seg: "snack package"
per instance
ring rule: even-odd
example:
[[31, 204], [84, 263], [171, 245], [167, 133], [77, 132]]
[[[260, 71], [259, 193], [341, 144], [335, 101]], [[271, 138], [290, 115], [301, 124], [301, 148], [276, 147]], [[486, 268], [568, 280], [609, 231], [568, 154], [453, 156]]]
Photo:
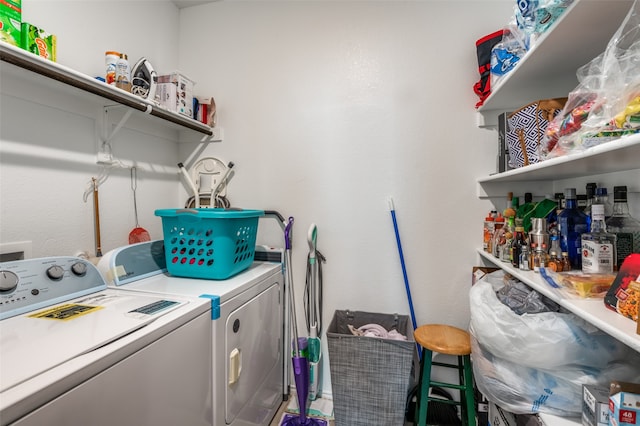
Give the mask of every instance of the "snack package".
[[640, 254], [630, 254], [623, 262], [613, 283], [604, 298], [605, 307], [635, 321], [638, 321], [638, 306], [640, 303]]
[[566, 293], [581, 298], [604, 298], [616, 278], [616, 274], [586, 274], [579, 271], [557, 272], [546, 271], [547, 273]]
[[[580, 151], [611, 140], [616, 136], [623, 137], [630, 133], [635, 133], [640, 126], [640, 75], [637, 71], [637, 65], [640, 60], [640, 2], [635, 0], [623, 22], [609, 42], [604, 52], [579, 69], [576, 74], [579, 82], [578, 86], [570, 93], [569, 100], [555, 122], [550, 126], [541, 147], [541, 155], [543, 159], [556, 157], [576, 151]], [[620, 133], [620, 129], [627, 130]]]

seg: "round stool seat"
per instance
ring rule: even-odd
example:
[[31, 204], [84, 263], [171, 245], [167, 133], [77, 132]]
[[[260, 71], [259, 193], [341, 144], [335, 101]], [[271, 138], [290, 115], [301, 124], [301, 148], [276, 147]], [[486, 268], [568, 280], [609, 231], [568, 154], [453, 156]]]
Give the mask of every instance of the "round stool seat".
[[470, 336], [468, 332], [453, 326], [442, 324], [429, 324], [418, 327], [414, 332], [415, 341], [423, 347], [437, 353], [452, 355], [469, 355], [471, 351]]

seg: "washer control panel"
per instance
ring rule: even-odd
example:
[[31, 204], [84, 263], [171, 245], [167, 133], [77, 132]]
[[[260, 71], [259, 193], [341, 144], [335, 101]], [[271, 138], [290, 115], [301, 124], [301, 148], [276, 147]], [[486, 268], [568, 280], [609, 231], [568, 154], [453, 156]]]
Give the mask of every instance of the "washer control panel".
[[85, 295], [106, 289], [106, 284], [95, 266], [85, 259], [73, 257], [50, 257], [6, 262], [0, 263], [0, 320]]

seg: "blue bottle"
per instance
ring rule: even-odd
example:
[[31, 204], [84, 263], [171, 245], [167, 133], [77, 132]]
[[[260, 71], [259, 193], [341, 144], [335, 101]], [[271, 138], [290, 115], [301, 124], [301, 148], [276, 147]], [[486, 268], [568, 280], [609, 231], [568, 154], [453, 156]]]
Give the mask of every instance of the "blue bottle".
[[558, 225], [560, 237], [560, 244], [563, 252], [567, 252], [573, 270], [574, 269], [581, 269], [582, 265], [581, 252], [581, 234], [588, 232], [588, 217], [577, 205], [576, 188], [566, 188], [564, 192], [565, 202], [565, 208], [558, 215]]

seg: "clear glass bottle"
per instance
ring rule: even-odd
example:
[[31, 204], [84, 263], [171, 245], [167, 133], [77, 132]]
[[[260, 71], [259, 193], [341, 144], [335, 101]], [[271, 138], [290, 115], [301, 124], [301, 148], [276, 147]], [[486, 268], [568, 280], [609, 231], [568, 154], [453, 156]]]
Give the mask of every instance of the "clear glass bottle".
[[510, 248], [514, 237], [515, 228], [514, 223], [514, 217], [508, 217], [505, 224], [504, 228], [504, 237], [502, 241], [503, 243], [500, 248], [500, 260], [507, 262], [511, 262], [511, 252]]
[[490, 251], [492, 255], [499, 259], [500, 259], [500, 254], [499, 247], [504, 244], [505, 232], [504, 228], [505, 224], [505, 219], [499, 211], [495, 219], [494, 230], [494, 234], [492, 238]]
[[521, 247], [519, 259], [518, 267], [520, 270], [527, 271], [531, 269], [530, 266], [530, 253], [528, 248], [526, 244]]
[[[583, 210], [587, 216], [587, 232], [591, 232], [591, 208], [595, 196], [595, 192], [597, 187], [597, 183], [586, 183], [586, 194], [585, 205]], [[580, 208], [580, 204], [578, 207]]]
[[616, 244], [617, 262], [618, 268], [630, 253], [640, 253], [640, 222], [630, 216], [627, 201], [627, 186], [616, 186], [614, 189], [614, 197], [613, 214], [606, 222], [606, 227], [609, 232], [615, 234], [617, 238]]
[[558, 216], [558, 220], [560, 240], [562, 251], [567, 253], [573, 269], [581, 269], [581, 234], [587, 232], [587, 215], [577, 207], [577, 200], [575, 188], [567, 188], [564, 193], [565, 197], [565, 208]]
[[608, 232], [607, 233], [605, 221], [604, 206], [600, 204], [594, 204], [592, 207], [592, 215], [591, 232], [582, 234], [581, 240], [582, 246], [582, 273], [612, 273], [616, 269], [616, 235]]
[[609, 199], [608, 195], [607, 188], [602, 187], [598, 187], [596, 190], [593, 201], [593, 204], [600, 204], [604, 205], [605, 217], [605, 221], [612, 216], [612, 205]]

